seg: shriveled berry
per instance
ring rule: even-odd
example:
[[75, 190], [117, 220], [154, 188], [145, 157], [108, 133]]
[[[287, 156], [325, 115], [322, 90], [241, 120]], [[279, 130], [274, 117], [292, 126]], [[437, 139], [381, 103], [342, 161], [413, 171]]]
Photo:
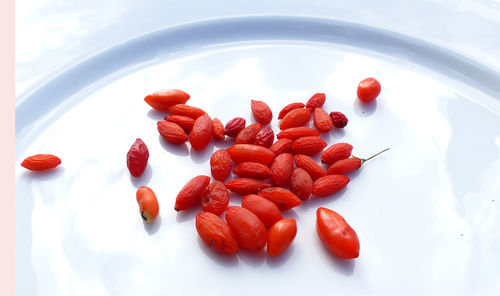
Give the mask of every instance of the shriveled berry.
[[310, 108], [312, 111], [313, 109], [322, 107], [326, 100], [326, 95], [323, 93], [316, 93], [308, 100], [306, 104], [306, 108]]
[[201, 212], [196, 215], [196, 229], [201, 239], [213, 250], [220, 253], [225, 254], [235, 254], [239, 250], [238, 245], [234, 236], [228, 224], [218, 216], [213, 214], [209, 212]]
[[163, 139], [172, 144], [178, 145], [184, 143], [188, 140], [188, 137], [182, 128], [177, 124], [172, 122], [165, 121], [161, 121], [157, 123], [157, 128], [159, 132]]
[[293, 155], [289, 153], [284, 153], [277, 156], [276, 157], [271, 164], [270, 167], [272, 174], [271, 180], [274, 185], [279, 186], [284, 186], [287, 184], [290, 177], [292, 173], [294, 168]]
[[214, 181], [206, 187], [202, 195], [201, 201], [202, 207], [204, 211], [212, 213], [219, 216], [223, 213], [228, 205], [229, 201], [229, 192], [223, 183], [219, 181]]
[[268, 148], [271, 146], [274, 140], [274, 134], [273, 130], [269, 127], [265, 127], [258, 132], [255, 137], [253, 144]]
[[159, 210], [159, 206], [157, 198], [152, 189], [145, 186], [141, 186], [136, 193], [136, 199], [138, 203], [140, 211], [141, 216], [146, 224], [148, 224], [154, 220], [158, 216]]
[[314, 110], [314, 114], [313, 118], [314, 124], [317, 130], [323, 133], [331, 131], [333, 128], [333, 123], [330, 117], [326, 111], [321, 108], [315, 108]]
[[265, 226], [254, 213], [242, 207], [236, 206], [229, 206], [226, 211], [225, 218], [235, 237], [239, 247], [247, 249], [254, 252], [257, 252], [263, 249], [267, 241], [267, 234]]
[[138, 137], [131, 147], [127, 154], [127, 166], [131, 175], [134, 177], [139, 177], [142, 175], [146, 168], [149, 156], [149, 152], [147, 147], [145, 143]]
[[291, 152], [291, 148], [292, 146], [293, 140], [284, 138], [278, 140], [268, 148], [276, 155], [280, 155], [279, 154]]
[[289, 128], [281, 131], [277, 136], [278, 139], [285, 139], [283, 138], [294, 140], [304, 137], [313, 136], [320, 136], [320, 132], [314, 129], [307, 127], [292, 127], [294, 128]]
[[262, 124], [258, 123], [254, 123], [246, 127], [240, 131], [236, 137], [235, 142], [237, 144], [251, 144], [253, 143], [256, 136], [262, 128]]
[[215, 118], [212, 120], [213, 124], [213, 138], [216, 140], [224, 140], [225, 138], [224, 126], [220, 120], [216, 118]]
[[226, 125], [224, 130], [226, 135], [230, 137], [236, 137], [240, 131], [244, 129], [245, 128], [246, 120], [240, 117], [236, 117], [228, 122]]
[[292, 145], [292, 150], [293, 150], [295, 154], [299, 154], [312, 155], [316, 154], [322, 151], [327, 145], [327, 144], [322, 138], [312, 136], [314, 137], [306, 137], [300, 138], [294, 141]]
[[283, 119], [286, 114], [291, 111], [291, 110], [304, 108], [305, 105], [303, 103], [297, 102], [295, 103], [293, 103], [289, 104], [283, 108], [280, 112], [278, 116], [278, 119]]
[[225, 185], [229, 190], [237, 194], [244, 195], [252, 194], [256, 193], [261, 190], [272, 186], [269, 183], [259, 180], [248, 178], [239, 178], [226, 182]]
[[342, 113], [340, 112], [331, 112], [330, 115], [329, 115], [332, 120], [333, 124], [336, 128], [343, 128], [347, 125], [348, 121], [347, 117]]
[[297, 195], [301, 200], [305, 200], [309, 198], [312, 192], [313, 188], [313, 182], [311, 178], [308, 173], [304, 170], [300, 168], [296, 168], [293, 172], [290, 178], [290, 187], [291, 191]]
[[153, 93], [145, 97], [145, 102], [155, 109], [159, 111], [163, 111], [164, 112], [168, 111], [168, 108], [174, 105], [180, 104], [184, 104], [190, 99], [190, 95], [185, 92], [181, 90], [171, 89], [161, 90]]
[[204, 114], [206, 115], [201, 116], [196, 119], [192, 130], [189, 136], [189, 141], [193, 149], [197, 150], [201, 150], [205, 148], [210, 142], [212, 138], [213, 130], [213, 124], [211, 119], [208, 114]]
[[188, 181], [178, 194], [176, 200], [174, 209], [177, 211], [185, 210], [191, 207], [200, 202], [202, 193], [204, 192], [205, 188], [209, 185], [210, 181], [210, 177], [203, 175], [199, 175]]
[[244, 178], [244, 177], [248, 178], [261, 179], [267, 179], [271, 177], [272, 173], [270, 169], [266, 166], [260, 163], [252, 162], [244, 162], [239, 164], [234, 168], [233, 172], [240, 177]]
[[283, 218], [281, 212], [277, 206], [272, 202], [258, 195], [252, 194], [242, 197], [242, 207], [247, 209], [254, 213], [264, 224], [267, 227], [271, 227], [275, 223]]
[[206, 114], [207, 113], [203, 110], [197, 107], [191, 106], [184, 104], [178, 104], [168, 108], [168, 111], [173, 115], [177, 115], [189, 117], [195, 119]]
[[236, 144], [226, 149], [230, 155], [231, 159], [236, 163], [247, 162], [257, 162], [262, 164], [267, 165], [273, 160], [275, 156], [273, 152], [272, 152], [267, 148], [261, 146], [249, 144]]
[[301, 205], [301, 200], [292, 192], [284, 188], [280, 187], [269, 187], [258, 192], [257, 194], [262, 197], [267, 199], [275, 204], [282, 210], [287, 210], [295, 207]]
[[357, 90], [357, 95], [361, 102], [366, 103], [368, 103], [376, 99], [378, 95], [379, 95], [381, 90], [381, 86], [379, 82], [374, 78], [370, 77], [363, 80], [359, 83]]
[[268, 124], [271, 122], [272, 118], [272, 112], [267, 104], [262, 101], [252, 100], [251, 103], [251, 107], [252, 113], [256, 121], [262, 124]]
[[165, 120], [171, 122], [178, 124], [185, 132], [189, 132], [192, 130], [195, 120], [192, 118], [184, 116], [178, 115], [168, 115], [164, 117]]
[[267, 252], [271, 257], [275, 257], [281, 254], [290, 246], [296, 235], [297, 231], [296, 221], [292, 218], [287, 218], [279, 221], [274, 224], [269, 231], [267, 243]]
[[308, 123], [310, 119], [311, 113], [312, 112], [308, 109], [294, 109], [287, 113], [280, 123], [280, 129], [283, 129], [282, 130], [294, 127], [302, 126]]
[[342, 159], [344, 159], [348, 158], [351, 154], [353, 147], [353, 146], [347, 143], [336, 143], [328, 148], [324, 151], [321, 157], [321, 162], [327, 164], [331, 164]]
[[327, 175], [320, 178], [314, 182], [313, 187], [313, 194], [319, 197], [327, 196], [335, 193], [346, 187], [350, 180], [348, 177], [341, 175]]
[[301, 168], [305, 170], [313, 180], [315, 180], [321, 177], [325, 176], [325, 170], [317, 163], [311, 158], [308, 156], [299, 154], [294, 156], [295, 163], [298, 168]]
[[328, 169], [327, 172], [328, 175], [343, 174], [341, 175], [346, 174], [356, 170], [360, 168], [362, 164], [362, 160], [357, 158], [346, 158], [333, 163]]
[[229, 176], [231, 172], [232, 164], [229, 154], [226, 150], [222, 149], [214, 152], [211, 157], [210, 160], [211, 173], [213, 178], [220, 181], [225, 181]]

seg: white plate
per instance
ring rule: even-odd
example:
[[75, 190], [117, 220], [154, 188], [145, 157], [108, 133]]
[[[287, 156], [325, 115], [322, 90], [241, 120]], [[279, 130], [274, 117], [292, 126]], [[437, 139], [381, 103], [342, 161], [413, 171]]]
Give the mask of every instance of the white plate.
[[[332, 295], [497, 295], [500, 291], [500, 216], [498, 204], [500, 200], [500, 75], [488, 68], [458, 54], [422, 41], [375, 28], [324, 19], [300, 17], [248, 17], [206, 21], [169, 28], [122, 43], [82, 62], [17, 101], [16, 114], [16, 287], [18, 295], [206, 295], [300, 295], [311, 294]], [[209, 158], [212, 152], [230, 144], [214, 142], [202, 152], [192, 152], [189, 145], [171, 146], [160, 139], [155, 125], [164, 115], [151, 110], [143, 100], [145, 95], [162, 88], [180, 88], [191, 94], [190, 103], [225, 121], [239, 115], [251, 122], [250, 99], [265, 100], [274, 112], [273, 127], [277, 133], [277, 114], [284, 105], [294, 101], [305, 101], [315, 92], [327, 93], [326, 109], [343, 111], [350, 119], [345, 131], [336, 130], [324, 137], [330, 145], [339, 141], [353, 143], [355, 156], [367, 156], [388, 146], [392, 150], [366, 164], [360, 172], [352, 175], [347, 189], [326, 199], [312, 198], [301, 206], [283, 214], [298, 220], [298, 234], [291, 248], [277, 259], [242, 251], [236, 256], [222, 256], [214, 253], [202, 243], [195, 231], [194, 217], [199, 209], [177, 214], [172, 207], [178, 191], [192, 176], [209, 173]], [[322, 246], [315, 232], [315, 211], [320, 205], [340, 212], [357, 232], [361, 244], [360, 257], [355, 260], [336, 260]], [[138, 213], [134, 190], [142, 185], [153, 188], [160, 200], [160, 217], [152, 226], [144, 226]], [[137, 136], [145, 140], [151, 155], [146, 173], [139, 179], [131, 178], [125, 164], [125, 155]], [[62, 165], [51, 172], [33, 174], [18, 165], [25, 157], [37, 153], [52, 153], [62, 158]], [[363, 106], [355, 99], [356, 83], [370, 75], [382, 82], [382, 92], [375, 104]], [[240, 204], [241, 198], [233, 195], [231, 204]]]

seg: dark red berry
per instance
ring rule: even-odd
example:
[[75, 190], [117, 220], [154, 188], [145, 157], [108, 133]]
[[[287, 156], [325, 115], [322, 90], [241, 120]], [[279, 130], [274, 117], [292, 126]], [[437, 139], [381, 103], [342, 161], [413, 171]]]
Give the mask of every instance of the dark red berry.
[[330, 115], [331, 120], [332, 118], [333, 123], [336, 128], [343, 128], [347, 125], [348, 121], [347, 117], [342, 113], [340, 112], [331, 112]]

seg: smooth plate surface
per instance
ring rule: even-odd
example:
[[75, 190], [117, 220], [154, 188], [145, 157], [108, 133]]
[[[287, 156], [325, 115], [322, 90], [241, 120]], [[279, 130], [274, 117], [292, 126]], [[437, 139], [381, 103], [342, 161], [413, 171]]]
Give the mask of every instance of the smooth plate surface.
[[[169, 28], [122, 43], [80, 63], [19, 100], [16, 110], [17, 164], [26, 156], [37, 153], [54, 153], [62, 159], [62, 165], [50, 173], [31, 173], [19, 167], [16, 172], [16, 288], [19, 295], [207, 295], [327, 294], [354, 295], [497, 295], [500, 291], [500, 218], [499, 214], [500, 190], [500, 80], [498, 74], [484, 66], [455, 53], [422, 41], [374, 28], [330, 20], [300, 17], [249, 17], [215, 20]], [[279, 258], [271, 259], [261, 254], [241, 252], [235, 257], [215, 255], [197, 236], [193, 219], [199, 209], [177, 214], [173, 209], [174, 200], [182, 185], [197, 174], [209, 174], [209, 157], [214, 150], [229, 146], [232, 141], [214, 142], [203, 152], [192, 152], [190, 145], [171, 146], [158, 137], [156, 123], [164, 114], [151, 110], [143, 100], [145, 95], [162, 88], [180, 88], [191, 94], [190, 104], [200, 107], [223, 122], [240, 115], [251, 122], [250, 99], [264, 99], [274, 112], [273, 127], [277, 133], [277, 114], [283, 106], [293, 101], [305, 101], [315, 92], [327, 93], [326, 110], [344, 112], [350, 120], [346, 129], [322, 136], [329, 143], [348, 142], [354, 145], [354, 155], [367, 156], [386, 147], [392, 148], [389, 152], [367, 163], [360, 172], [353, 174], [347, 189], [331, 197], [312, 199], [283, 214], [298, 220], [298, 234], [291, 248]], [[335, 260], [322, 246], [315, 232], [315, 210], [320, 206], [331, 208], [343, 215], [357, 232], [361, 244], [360, 257], [355, 260]], [[141, 223], [134, 191], [143, 184], [153, 188], [160, 201], [160, 218], [151, 226]], [[125, 155], [136, 137], [143, 138], [151, 154], [147, 172], [139, 179], [131, 178], [125, 164]], [[356, 83], [368, 76], [377, 77], [382, 84], [382, 93], [375, 104], [363, 106], [355, 99]], [[232, 195], [231, 204], [239, 205], [242, 198]]]

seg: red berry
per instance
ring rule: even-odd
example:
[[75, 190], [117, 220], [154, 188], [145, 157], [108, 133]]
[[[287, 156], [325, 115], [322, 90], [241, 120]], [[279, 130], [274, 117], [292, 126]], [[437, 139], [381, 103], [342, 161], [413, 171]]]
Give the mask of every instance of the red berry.
[[359, 99], [364, 103], [368, 103], [376, 99], [378, 95], [379, 95], [381, 90], [381, 86], [379, 82], [374, 78], [369, 78], [362, 80], [359, 84], [357, 90], [357, 94]]
[[340, 112], [331, 112], [329, 116], [333, 122], [333, 125], [337, 128], [343, 128], [347, 125], [348, 121], [347, 117], [342, 113]]
[[254, 142], [253, 144], [268, 148], [273, 144], [274, 138], [274, 134], [273, 130], [269, 127], [265, 127], [258, 132], [255, 137]]
[[226, 135], [228, 135], [230, 137], [236, 137], [240, 131], [244, 129], [246, 124], [246, 120], [240, 117], [236, 117], [228, 122], [226, 125], [224, 130]]

